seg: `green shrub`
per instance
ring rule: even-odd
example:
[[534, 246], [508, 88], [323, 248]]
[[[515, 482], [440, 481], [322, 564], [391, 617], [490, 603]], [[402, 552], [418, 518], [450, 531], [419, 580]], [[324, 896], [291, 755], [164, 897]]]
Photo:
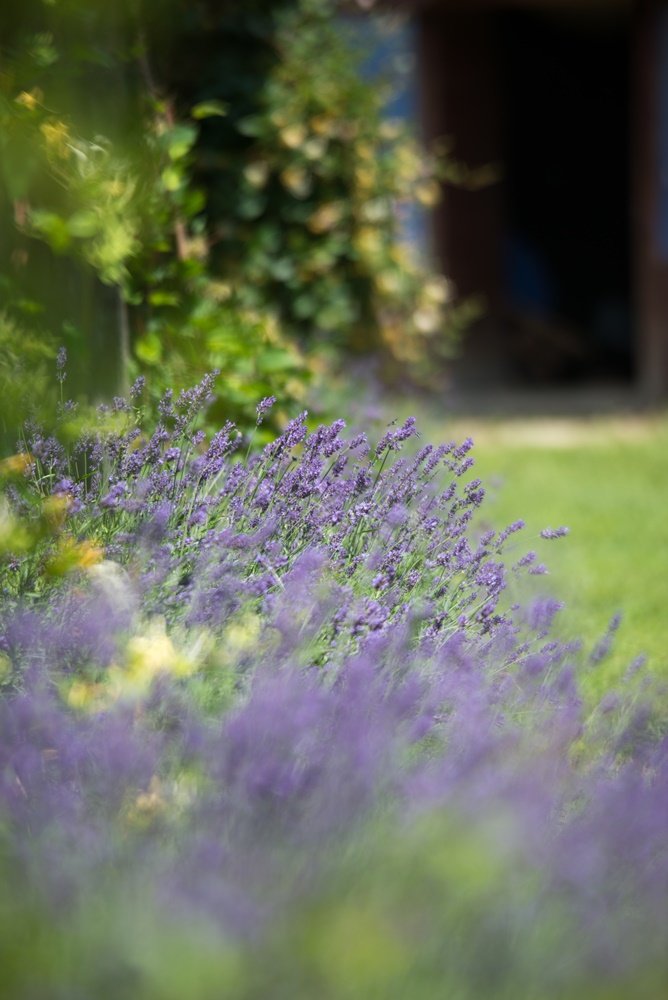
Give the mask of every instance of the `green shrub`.
[[384, 117], [385, 89], [362, 79], [361, 55], [345, 36], [331, 0], [186, 5], [185, 0], [149, 5], [30, 1], [4, 13], [0, 90], [0, 210], [11, 239], [0, 265], [8, 291], [6, 308], [35, 333], [45, 331], [68, 344], [71, 357], [80, 358], [82, 388], [93, 380], [99, 392], [119, 391], [137, 370], [151, 370], [151, 386], [182, 385], [217, 365], [229, 376], [219, 383], [227, 413], [250, 423], [257, 395], [296, 395], [308, 372], [299, 352], [380, 351], [388, 374], [429, 371], [437, 354], [451, 347], [454, 322], [448, 283], [418, 260], [402, 238], [401, 211], [410, 205], [435, 203], [444, 166], [419, 147], [407, 128]]
[[12, 449], [16, 441], [18, 430], [26, 420], [32, 418], [44, 422], [55, 401], [55, 392], [53, 388], [53, 363], [56, 352], [53, 344], [43, 337], [32, 335], [0, 311], [0, 446]]
[[207, 221], [215, 242], [213, 259], [235, 288], [241, 302], [260, 309], [276, 309], [285, 328], [296, 333], [303, 342], [330, 345], [342, 351], [380, 351], [390, 373], [400, 365], [424, 373], [426, 360], [453, 347], [449, 284], [431, 270], [404, 238], [400, 214], [415, 205], [430, 206], [438, 200], [445, 166], [421, 148], [407, 124], [386, 118], [387, 86], [363, 78], [363, 52], [336, 17], [336, 5], [329, 0], [302, 0], [279, 8], [274, 17], [258, 23], [257, 12], [245, 14], [234, 6], [220, 21], [214, 54], [200, 86], [190, 91], [191, 98], [219, 97], [227, 103], [228, 117], [209, 121], [196, 148], [196, 167], [208, 192]]
[[[147, 369], [158, 396], [166, 384], [180, 388], [215, 366], [226, 372], [218, 387], [224, 409], [243, 424], [254, 423], [256, 398], [270, 393], [298, 396], [307, 373], [298, 349], [288, 341], [269, 308], [260, 312], [239, 301], [213, 270], [204, 219], [205, 196], [192, 181], [193, 148], [204, 121], [226, 113], [219, 101], [198, 102], [177, 121], [172, 106], [155, 87], [141, 23], [101, 6], [74, 2], [53, 9], [35, 2], [14, 16], [5, 37], [6, 71], [0, 80], [0, 211], [11, 236], [8, 251], [1, 262], [6, 308], [36, 338], [45, 337], [68, 343], [78, 389], [109, 395], [127, 387], [131, 375]], [[109, 90], [113, 83], [114, 105], [106, 94], [95, 114], [84, 88]], [[101, 37], [93, 28], [110, 30]]]

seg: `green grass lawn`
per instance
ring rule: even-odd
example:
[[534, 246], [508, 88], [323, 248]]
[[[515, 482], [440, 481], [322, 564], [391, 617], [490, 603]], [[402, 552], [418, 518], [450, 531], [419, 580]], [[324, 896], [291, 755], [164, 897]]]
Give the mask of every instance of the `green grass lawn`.
[[[435, 441], [472, 436], [475, 442], [476, 473], [489, 491], [483, 510], [485, 519], [497, 529], [521, 517], [528, 527], [514, 538], [518, 555], [533, 547], [550, 569], [549, 577], [532, 577], [533, 583], [563, 600], [568, 610], [561, 614], [561, 634], [583, 638], [586, 648], [593, 646], [617, 610], [624, 616], [611, 657], [590, 675], [587, 685], [593, 695], [613, 684], [639, 652], [646, 654], [654, 672], [668, 679], [668, 417], [624, 417], [587, 419], [451, 420], [425, 408], [402, 403], [401, 413], [416, 412], [425, 439]], [[570, 536], [547, 543], [538, 537], [541, 528], [568, 525]]]

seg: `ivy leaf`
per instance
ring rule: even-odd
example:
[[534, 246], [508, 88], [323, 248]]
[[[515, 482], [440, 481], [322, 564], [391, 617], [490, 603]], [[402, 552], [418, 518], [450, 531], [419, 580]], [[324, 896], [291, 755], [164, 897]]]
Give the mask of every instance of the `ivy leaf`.
[[191, 115], [194, 119], [199, 120], [214, 117], [223, 117], [227, 115], [227, 107], [223, 102], [216, 100], [207, 100], [194, 105], [191, 111]]
[[181, 171], [176, 166], [171, 166], [162, 171], [161, 178], [165, 191], [174, 192], [178, 190], [181, 185], [183, 178]]
[[168, 155], [173, 162], [183, 158], [190, 152], [197, 138], [197, 130], [191, 125], [180, 124], [173, 127], [168, 133], [166, 138]]

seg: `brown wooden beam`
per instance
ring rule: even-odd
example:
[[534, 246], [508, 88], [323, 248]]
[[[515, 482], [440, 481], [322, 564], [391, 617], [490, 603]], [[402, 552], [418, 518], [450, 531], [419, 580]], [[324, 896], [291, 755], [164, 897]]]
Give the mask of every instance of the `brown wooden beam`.
[[[668, 51], [661, 52], [659, 47], [661, 19], [668, 18], [668, 4], [648, 0], [638, 8], [634, 48], [633, 143], [635, 258], [634, 278], [637, 303], [636, 362], [639, 384], [649, 399], [656, 400], [668, 396], [668, 244], [668, 234], [660, 232], [660, 199], [668, 198], [665, 173], [668, 169], [668, 163], [661, 164], [659, 128], [667, 126], [660, 119], [660, 100], [668, 101], [668, 94], [660, 95], [660, 59], [668, 60]], [[663, 30], [668, 36], [668, 21]]]

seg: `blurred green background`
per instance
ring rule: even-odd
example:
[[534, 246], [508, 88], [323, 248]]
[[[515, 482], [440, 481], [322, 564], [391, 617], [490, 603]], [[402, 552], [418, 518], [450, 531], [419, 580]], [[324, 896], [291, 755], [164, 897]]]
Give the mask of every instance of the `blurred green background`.
[[215, 367], [222, 371], [213, 421], [229, 416], [249, 424], [257, 400], [268, 393], [299, 402], [307, 383], [342, 365], [349, 353], [375, 353], [387, 381], [409, 373], [423, 381], [431, 375], [434, 359], [448, 354], [462, 316], [449, 306], [449, 286], [408, 244], [401, 223], [402, 206], [434, 204], [448, 164], [420, 146], [407, 123], [388, 119], [384, 112], [391, 90], [382, 79], [370, 82], [361, 68], [366, 54], [329, 0], [159, 2], [84, 0], [28, 0], [24, 5], [3, 5], [0, 23], [0, 221], [7, 236], [0, 251], [0, 343], [6, 345], [2, 378], [16, 387], [2, 410], [5, 435], [36, 404], [29, 375], [21, 405], [15, 359], [18, 343], [25, 344], [26, 367], [40, 379], [60, 344], [69, 348], [69, 393], [94, 399], [124, 391], [137, 373], [146, 372], [154, 399], [168, 386], [177, 390]]

